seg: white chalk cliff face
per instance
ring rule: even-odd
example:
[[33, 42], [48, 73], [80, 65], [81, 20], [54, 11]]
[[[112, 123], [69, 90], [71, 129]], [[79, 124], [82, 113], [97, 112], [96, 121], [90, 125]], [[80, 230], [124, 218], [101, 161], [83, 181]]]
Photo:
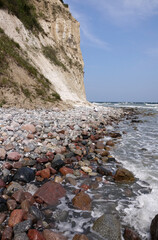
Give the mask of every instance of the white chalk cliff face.
[[[34, 34], [25, 28], [23, 24], [16, 16], [9, 14], [7, 10], [0, 9], [0, 26], [9, 37], [19, 44], [22, 49], [27, 52], [27, 60], [42, 74], [51, 82], [56, 92], [60, 94], [62, 100], [68, 102], [75, 103], [86, 103], [86, 98], [84, 84], [84, 79], [83, 81], [84, 74], [83, 69], [84, 65], [80, 47], [80, 25], [72, 16], [70, 12], [68, 7], [59, 0], [35, 0], [31, 1], [34, 5], [38, 16], [38, 20], [43, 29], [44, 33]], [[58, 60], [57, 64], [51, 61], [49, 57], [44, 54], [43, 49], [50, 47], [50, 46], [56, 51], [56, 55]]]

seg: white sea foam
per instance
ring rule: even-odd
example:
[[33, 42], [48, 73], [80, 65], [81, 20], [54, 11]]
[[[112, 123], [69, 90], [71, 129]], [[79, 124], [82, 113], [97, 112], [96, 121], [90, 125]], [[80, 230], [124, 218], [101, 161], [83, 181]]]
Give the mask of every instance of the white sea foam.
[[[155, 216], [158, 212], [158, 148], [158, 144], [157, 140], [158, 134], [158, 115], [156, 114], [151, 115], [145, 114], [143, 110], [143, 115], [138, 116], [144, 121], [141, 123], [134, 123], [128, 122], [120, 124], [120, 130], [128, 132], [123, 137], [122, 141], [118, 144], [117, 148], [114, 149], [113, 154], [116, 158], [118, 160], [123, 163], [124, 167], [132, 171], [135, 175], [135, 176], [141, 180], [137, 183], [143, 186], [143, 183], [147, 182], [152, 190], [150, 194], [142, 194], [136, 197], [135, 201], [131, 201], [131, 205], [126, 205], [124, 201], [120, 201], [118, 208], [119, 211], [126, 215], [123, 218], [124, 223], [128, 224], [136, 229], [141, 235], [143, 240], [149, 240], [150, 236], [149, 232], [151, 221]], [[155, 113], [158, 109], [158, 104], [148, 104], [139, 107], [141, 108], [145, 107], [147, 111], [145, 113]], [[152, 111], [147, 109], [151, 108]]]

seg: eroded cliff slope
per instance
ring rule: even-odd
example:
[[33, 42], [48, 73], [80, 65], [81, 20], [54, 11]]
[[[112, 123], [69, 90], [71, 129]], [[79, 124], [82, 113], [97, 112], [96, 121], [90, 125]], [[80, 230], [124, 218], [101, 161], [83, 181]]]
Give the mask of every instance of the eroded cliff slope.
[[83, 77], [83, 67], [84, 65], [80, 48], [80, 35], [79, 24], [72, 16], [67, 5], [61, 0], [36, 0], [28, 1], [14, 0], [10, 2], [9, 0], [0, 0], [0, 87], [0, 105], [10, 106], [33, 107], [52, 106], [54, 102], [61, 99], [65, 102], [70, 103], [85, 103], [86, 101], [85, 91]]

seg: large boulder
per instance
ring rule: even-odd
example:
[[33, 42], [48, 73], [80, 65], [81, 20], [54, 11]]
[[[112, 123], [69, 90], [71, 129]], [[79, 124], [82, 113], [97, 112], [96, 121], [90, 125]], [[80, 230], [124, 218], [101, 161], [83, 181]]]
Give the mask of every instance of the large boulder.
[[97, 219], [94, 223], [92, 229], [104, 238], [110, 240], [121, 240], [121, 230], [120, 223], [119, 219], [117, 215], [109, 214], [103, 214], [102, 216]]
[[152, 221], [150, 227], [151, 240], [158, 240], [158, 214], [157, 214]]
[[135, 177], [134, 177], [133, 173], [128, 170], [124, 168], [119, 168], [116, 172], [114, 176], [114, 180], [117, 182], [124, 183], [133, 182], [135, 181]]
[[62, 186], [61, 184], [51, 181], [50, 181], [46, 183], [41, 186], [34, 195], [35, 198], [39, 198], [44, 202], [49, 205], [56, 205], [58, 202], [58, 200], [66, 195], [66, 191]]

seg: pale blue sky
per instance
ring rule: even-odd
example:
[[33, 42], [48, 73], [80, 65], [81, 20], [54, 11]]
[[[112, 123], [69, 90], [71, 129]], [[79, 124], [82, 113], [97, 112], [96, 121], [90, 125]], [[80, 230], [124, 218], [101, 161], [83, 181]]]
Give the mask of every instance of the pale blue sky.
[[145, 101], [158, 102], [158, 0], [65, 0], [65, 3], [68, 3], [72, 14], [80, 23], [81, 39], [81, 48], [85, 65], [85, 79], [84, 77], [87, 99], [90, 101]]

